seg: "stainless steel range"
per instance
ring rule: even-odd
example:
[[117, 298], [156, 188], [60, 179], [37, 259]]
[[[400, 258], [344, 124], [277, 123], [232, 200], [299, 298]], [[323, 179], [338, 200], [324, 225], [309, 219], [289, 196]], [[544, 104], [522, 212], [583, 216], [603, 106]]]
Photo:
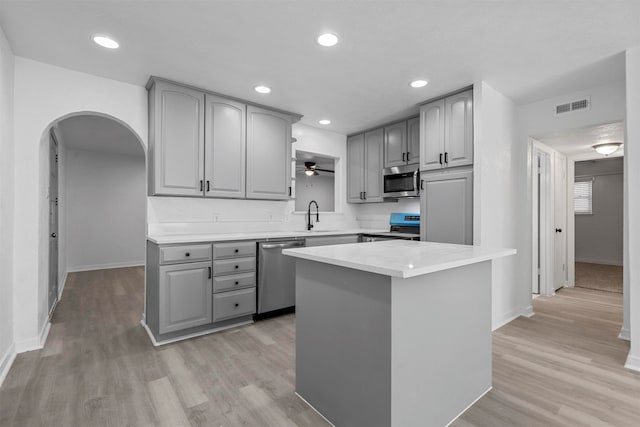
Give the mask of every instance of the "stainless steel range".
[[420, 240], [420, 213], [390, 213], [390, 232], [362, 234], [362, 242], [372, 242], [384, 240], [398, 239], [409, 240]]

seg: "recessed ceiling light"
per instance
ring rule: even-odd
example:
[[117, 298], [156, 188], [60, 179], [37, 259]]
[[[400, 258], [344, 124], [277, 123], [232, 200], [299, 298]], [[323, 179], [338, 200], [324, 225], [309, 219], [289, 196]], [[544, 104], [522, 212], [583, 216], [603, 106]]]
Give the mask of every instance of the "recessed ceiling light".
[[110, 49], [116, 49], [119, 47], [119, 43], [111, 38], [108, 37], [103, 35], [94, 35], [92, 38], [95, 43], [103, 47]]
[[425, 80], [415, 80], [410, 83], [410, 86], [414, 88], [420, 88], [424, 87], [429, 83]]
[[317, 122], [322, 125], [327, 125], [331, 124], [331, 121], [327, 119], [322, 119]]
[[267, 94], [271, 92], [271, 88], [267, 86], [262, 85], [258, 85], [254, 87], [254, 89], [255, 91], [262, 94]]
[[338, 42], [338, 40], [339, 40], [337, 35], [332, 33], [324, 33], [317, 37], [317, 43], [322, 46], [327, 47], [335, 46]]

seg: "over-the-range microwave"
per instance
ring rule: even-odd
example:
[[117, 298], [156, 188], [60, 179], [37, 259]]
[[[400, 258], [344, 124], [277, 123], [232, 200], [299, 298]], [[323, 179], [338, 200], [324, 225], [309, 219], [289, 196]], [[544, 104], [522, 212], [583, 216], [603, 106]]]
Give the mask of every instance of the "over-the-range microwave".
[[383, 197], [388, 198], [417, 197], [419, 196], [420, 176], [418, 164], [414, 165], [407, 165], [387, 168], [383, 169]]

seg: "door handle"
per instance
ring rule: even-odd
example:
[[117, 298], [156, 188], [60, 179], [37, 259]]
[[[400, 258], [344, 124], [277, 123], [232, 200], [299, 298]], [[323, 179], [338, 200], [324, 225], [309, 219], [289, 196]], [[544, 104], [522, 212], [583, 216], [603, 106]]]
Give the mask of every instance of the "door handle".
[[206, 191], [209, 192], [210, 190], [210, 182], [208, 179], [206, 182]]
[[208, 270], [208, 278], [211, 279], [212, 277], [212, 269], [209, 265]]
[[424, 180], [421, 180], [420, 183], [420, 189], [423, 190], [424, 190]]
[[444, 153], [445, 159], [445, 163], [449, 164], [448, 163], [448, 152], [446, 152]]
[[203, 180], [198, 181], [200, 182], [200, 191], [203, 191]]
[[51, 232], [51, 237], [54, 238], [58, 237], [57, 236], [57, 233], [53, 232], [52, 234]]
[[403, 152], [402, 155], [402, 160], [403, 162], [407, 161], [405, 159], [406, 153]]
[[443, 155], [441, 152], [439, 155], [439, 164], [441, 164], [442, 166], [443, 162]]
[[363, 192], [363, 200], [366, 200], [366, 192], [367, 191]]
[[562, 232], [562, 229], [561, 228], [557, 228], [556, 227], [555, 232], [558, 233]]

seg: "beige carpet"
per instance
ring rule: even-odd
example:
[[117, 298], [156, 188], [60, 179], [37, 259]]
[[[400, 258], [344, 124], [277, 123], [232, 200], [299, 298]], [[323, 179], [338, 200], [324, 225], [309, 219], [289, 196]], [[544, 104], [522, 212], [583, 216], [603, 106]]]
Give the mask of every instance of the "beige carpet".
[[576, 274], [575, 286], [578, 287], [606, 291], [619, 293], [623, 293], [623, 266], [618, 266], [577, 262], [575, 263], [575, 276]]

